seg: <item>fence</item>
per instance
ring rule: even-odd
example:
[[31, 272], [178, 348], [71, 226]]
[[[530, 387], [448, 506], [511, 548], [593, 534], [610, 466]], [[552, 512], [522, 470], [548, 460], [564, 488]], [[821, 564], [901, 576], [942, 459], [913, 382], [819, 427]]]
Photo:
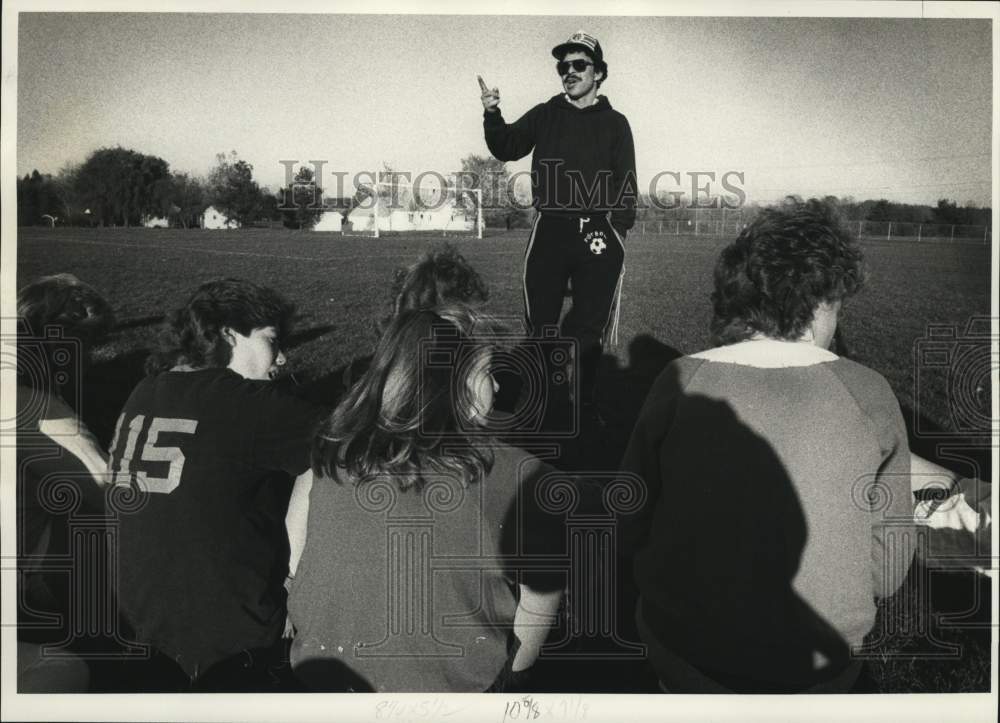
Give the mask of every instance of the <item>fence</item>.
[[[848, 223], [860, 239], [876, 240], [924, 242], [953, 242], [989, 244], [991, 236], [990, 226], [935, 224], [892, 221], [879, 222], [869, 221], [849, 221]], [[717, 220], [669, 219], [637, 222], [633, 231], [641, 235], [692, 235], [712, 237], [735, 237], [745, 225], [739, 216], [734, 220]]]
[[859, 238], [892, 240], [923, 241], [969, 242], [985, 244], [990, 243], [990, 228], [986, 226], [936, 224], [892, 221], [879, 222], [865, 221], [857, 221], [857, 234]]

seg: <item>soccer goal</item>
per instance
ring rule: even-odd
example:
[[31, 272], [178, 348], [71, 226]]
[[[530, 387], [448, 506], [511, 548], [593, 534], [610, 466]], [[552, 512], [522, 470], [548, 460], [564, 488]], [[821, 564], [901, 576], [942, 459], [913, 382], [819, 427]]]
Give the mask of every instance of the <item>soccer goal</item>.
[[450, 237], [468, 237], [481, 239], [483, 235], [482, 189], [457, 188], [453, 183], [435, 184], [429, 182], [418, 186], [400, 181], [382, 179], [361, 187], [365, 196], [347, 216], [348, 225], [343, 230], [344, 235], [375, 237], [398, 234]]

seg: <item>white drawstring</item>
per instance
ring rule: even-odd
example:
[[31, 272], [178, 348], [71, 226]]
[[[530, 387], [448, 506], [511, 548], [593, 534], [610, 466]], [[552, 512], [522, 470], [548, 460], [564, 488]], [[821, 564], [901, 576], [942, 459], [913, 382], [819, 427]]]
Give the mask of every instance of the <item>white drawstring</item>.
[[618, 341], [618, 334], [622, 294], [623, 282], [625, 272], [625, 268], [623, 264], [618, 281], [614, 304], [614, 314], [610, 333], [605, 333], [605, 342], [610, 341], [610, 346], [617, 347]]
[[584, 224], [589, 222], [590, 221], [589, 217], [581, 217], [580, 216], [579, 221], [580, 226], [578, 231], [582, 233]]
[[617, 347], [618, 341], [618, 335], [625, 268], [624, 260], [625, 248], [624, 242], [622, 238], [610, 223], [610, 212], [607, 217], [609, 227], [621, 245], [623, 256], [622, 268], [620, 272], [615, 294], [614, 309], [614, 314], [610, 334], [606, 332], [603, 341], [606, 342], [610, 340], [611, 346]]
[[623, 286], [625, 271], [625, 267], [623, 265], [619, 280], [617, 297], [616, 302], [615, 314], [612, 331], [612, 346], [617, 347], [618, 341], [618, 335], [620, 314], [623, 290]]

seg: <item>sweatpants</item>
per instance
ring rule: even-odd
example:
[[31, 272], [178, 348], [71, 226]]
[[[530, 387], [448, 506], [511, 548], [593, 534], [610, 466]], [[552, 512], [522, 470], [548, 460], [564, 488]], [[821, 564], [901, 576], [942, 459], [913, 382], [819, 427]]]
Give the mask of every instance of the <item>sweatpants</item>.
[[567, 283], [571, 283], [571, 307], [563, 320], [560, 330], [562, 336], [575, 339], [578, 345], [578, 357], [575, 367], [579, 374], [579, 391], [582, 402], [594, 401], [597, 370], [603, 348], [603, 338], [613, 323], [617, 293], [623, 276], [625, 251], [623, 242], [604, 215], [580, 216], [553, 215], [542, 212], [537, 216], [526, 248], [523, 284], [526, 321], [531, 334], [537, 338], [559, 324]]

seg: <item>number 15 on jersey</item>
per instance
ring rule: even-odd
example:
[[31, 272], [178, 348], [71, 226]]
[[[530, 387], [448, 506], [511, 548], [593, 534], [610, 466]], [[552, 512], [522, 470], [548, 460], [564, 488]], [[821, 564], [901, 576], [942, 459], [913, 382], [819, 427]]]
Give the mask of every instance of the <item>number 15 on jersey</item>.
[[[148, 421], [145, 415], [136, 415], [129, 420], [123, 449], [119, 453], [118, 446], [126, 422], [125, 413], [119, 417], [114, 438], [111, 445], [109, 467], [116, 485], [130, 486], [133, 480], [141, 491], [163, 494], [169, 494], [179, 485], [185, 461], [184, 454], [180, 446], [161, 446], [157, 444], [160, 433], [194, 434], [198, 424], [197, 420], [176, 418], [151, 417]], [[150, 462], [157, 466], [153, 468], [162, 470], [162, 463], [169, 463], [166, 476], [159, 477], [151, 475]], [[136, 451], [143, 438], [141, 452], [136, 459]]]

